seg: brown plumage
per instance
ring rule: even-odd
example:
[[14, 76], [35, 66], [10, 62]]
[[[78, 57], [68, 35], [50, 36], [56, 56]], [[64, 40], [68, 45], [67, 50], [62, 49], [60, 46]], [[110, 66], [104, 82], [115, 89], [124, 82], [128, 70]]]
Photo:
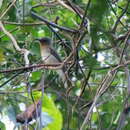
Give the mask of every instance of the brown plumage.
[[[42, 59], [45, 64], [55, 64], [63, 62], [62, 61], [60, 57], [57, 53], [51, 46], [51, 39], [46, 37], [40, 39], [36, 39], [39, 40], [40, 44], [41, 56]], [[67, 80], [66, 82], [67, 79], [65, 73], [65, 68], [64, 67], [61, 69], [57, 69], [56, 71], [59, 75], [63, 82], [65, 86], [66, 88], [67, 86]]]

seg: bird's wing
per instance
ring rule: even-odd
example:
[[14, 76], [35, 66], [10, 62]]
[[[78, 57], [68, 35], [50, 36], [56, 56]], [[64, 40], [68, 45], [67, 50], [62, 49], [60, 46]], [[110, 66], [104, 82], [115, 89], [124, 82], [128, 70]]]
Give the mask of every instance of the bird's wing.
[[61, 58], [59, 56], [55, 50], [51, 48], [50, 49], [50, 53], [54, 56], [55, 56], [56, 59], [60, 62], [62, 62]]
[[[50, 52], [54, 57], [55, 55], [55, 57], [59, 62], [63, 62], [62, 61], [60, 57], [57, 53], [53, 48], [50, 48]], [[66, 69], [65, 66], [63, 66], [62, 70], [64, 73]]]

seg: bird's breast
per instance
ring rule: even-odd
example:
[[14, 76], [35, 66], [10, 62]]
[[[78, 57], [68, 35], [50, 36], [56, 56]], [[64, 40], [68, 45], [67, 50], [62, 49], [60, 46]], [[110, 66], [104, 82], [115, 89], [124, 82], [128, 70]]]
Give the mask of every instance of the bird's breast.
[[43, 51], [45, 52], [42, 52], [41, 57], [42, 55], [42, 59], [45, 64], [55, 64], [60, 62], [50, 53], [48, 52]]

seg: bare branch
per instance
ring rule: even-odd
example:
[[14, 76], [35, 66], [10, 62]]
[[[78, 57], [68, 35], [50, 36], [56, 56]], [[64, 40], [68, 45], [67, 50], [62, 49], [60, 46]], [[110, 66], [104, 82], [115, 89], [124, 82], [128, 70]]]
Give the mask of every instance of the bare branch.
[[11, 7], [15, 4], [16, 0], [14, 0], [4, 12], [0, 17], [0, 20], [4, 17]]
[[5, 29], [1, 21], [0, 22], [0, 27], [5, 34], [11, 39], [14, 46], [16, 50], [20, 52], [20, 53], [24, 55], [25, 65], [29, 65], [29, 61], [28, 56], [30, 52], [26, 49], [23, 48], [22, 50], [17, 43], [16, 39], [14, 38], [12, 34]]
[[78, 31], [77, 30], [64, 27], [58, 25], [52, 22], [51, 22], [44, 18], [40, 16], [32, 11], [31, 10], [31, 15], [36, 18], [46, 23], [47, 24], [52, 25], [50, 26], [55, 27], [61, 30], [66, 31], [72, 33], [77, 33]]
[[61, 69], [63, 65], [63, 63], [59, 63], [55, 64], [41, 64], [24, 67], [20, 67], [15, 69], [3, 70], [1, 70], [0, 73], [9, 73], [18, 71], [23, 70], [24, 71], [28, 71], [36, 68], [45, 69], [53, 69], [51, 70]]

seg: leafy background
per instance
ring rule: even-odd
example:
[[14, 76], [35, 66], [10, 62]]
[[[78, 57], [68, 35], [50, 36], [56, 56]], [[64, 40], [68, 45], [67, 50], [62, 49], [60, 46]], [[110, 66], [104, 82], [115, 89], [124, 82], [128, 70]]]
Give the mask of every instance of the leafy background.
[[[42, 112], [39, 114], [43, 117], [42, 124], [43, 130], [79, 130], [97, 129], [101, 130], [103, 129], [118, 130], [122, 129], [126, 130], [130, 129], [129, 120], [129, 109], [130, 79], [129, 71], [130, 55], [130, 38], [130, 0], [53, 0], [0, 0], [0, 19], [1, 23], [0, 28], [0, 126], [1, 130], [14, 128], [18, 129], [22, 128], [28, 124], [21, 124], [16, 122], [16, 116], [23, 111], [24, 106], [27, 108], [37, 100], [42, 100], [42, 105], [41, 106]], [[2, 26], [15, 38], [19, 47], [29, 51], [28, 59], [30, 64], [28, 66], [40, 64], [41, 60], [39, 46], [35, 41], [35, 39], [47, 36], [53, 40], [53, 46], [64, 61], [72, 54], [68, 61], [72, 62], [67, 65], [69, 78], [71, 79], [73, 86], [70, 86], [66, 89], [57, 74], [54, 70], [46, 69], [37, 67], [33, 69], [25, 69], [25, 72], [18, 71], [2, 72], [6, 70], [15, 69], [20, 67], [24, 68], [26, 65], [24, 54], [17, 50], [13, 43], [10, 36], [3, 31]], [[38, 129], [40, 125], [38, 119], [33, 123], [29, 123], [28, 129]], [[43, 74], [45, 78], [44, 88], [40, 89], [39, 87]], [[52, 26], [53, 22], [61, 27], [65, 27], [65, 29], [61, 29], [58, 27]], [[43, 18], [41, 20], [36, 16], [32, 15], [32, 12]], [[45, 20], [47, 20], [51, 23], [46, 23]]]

